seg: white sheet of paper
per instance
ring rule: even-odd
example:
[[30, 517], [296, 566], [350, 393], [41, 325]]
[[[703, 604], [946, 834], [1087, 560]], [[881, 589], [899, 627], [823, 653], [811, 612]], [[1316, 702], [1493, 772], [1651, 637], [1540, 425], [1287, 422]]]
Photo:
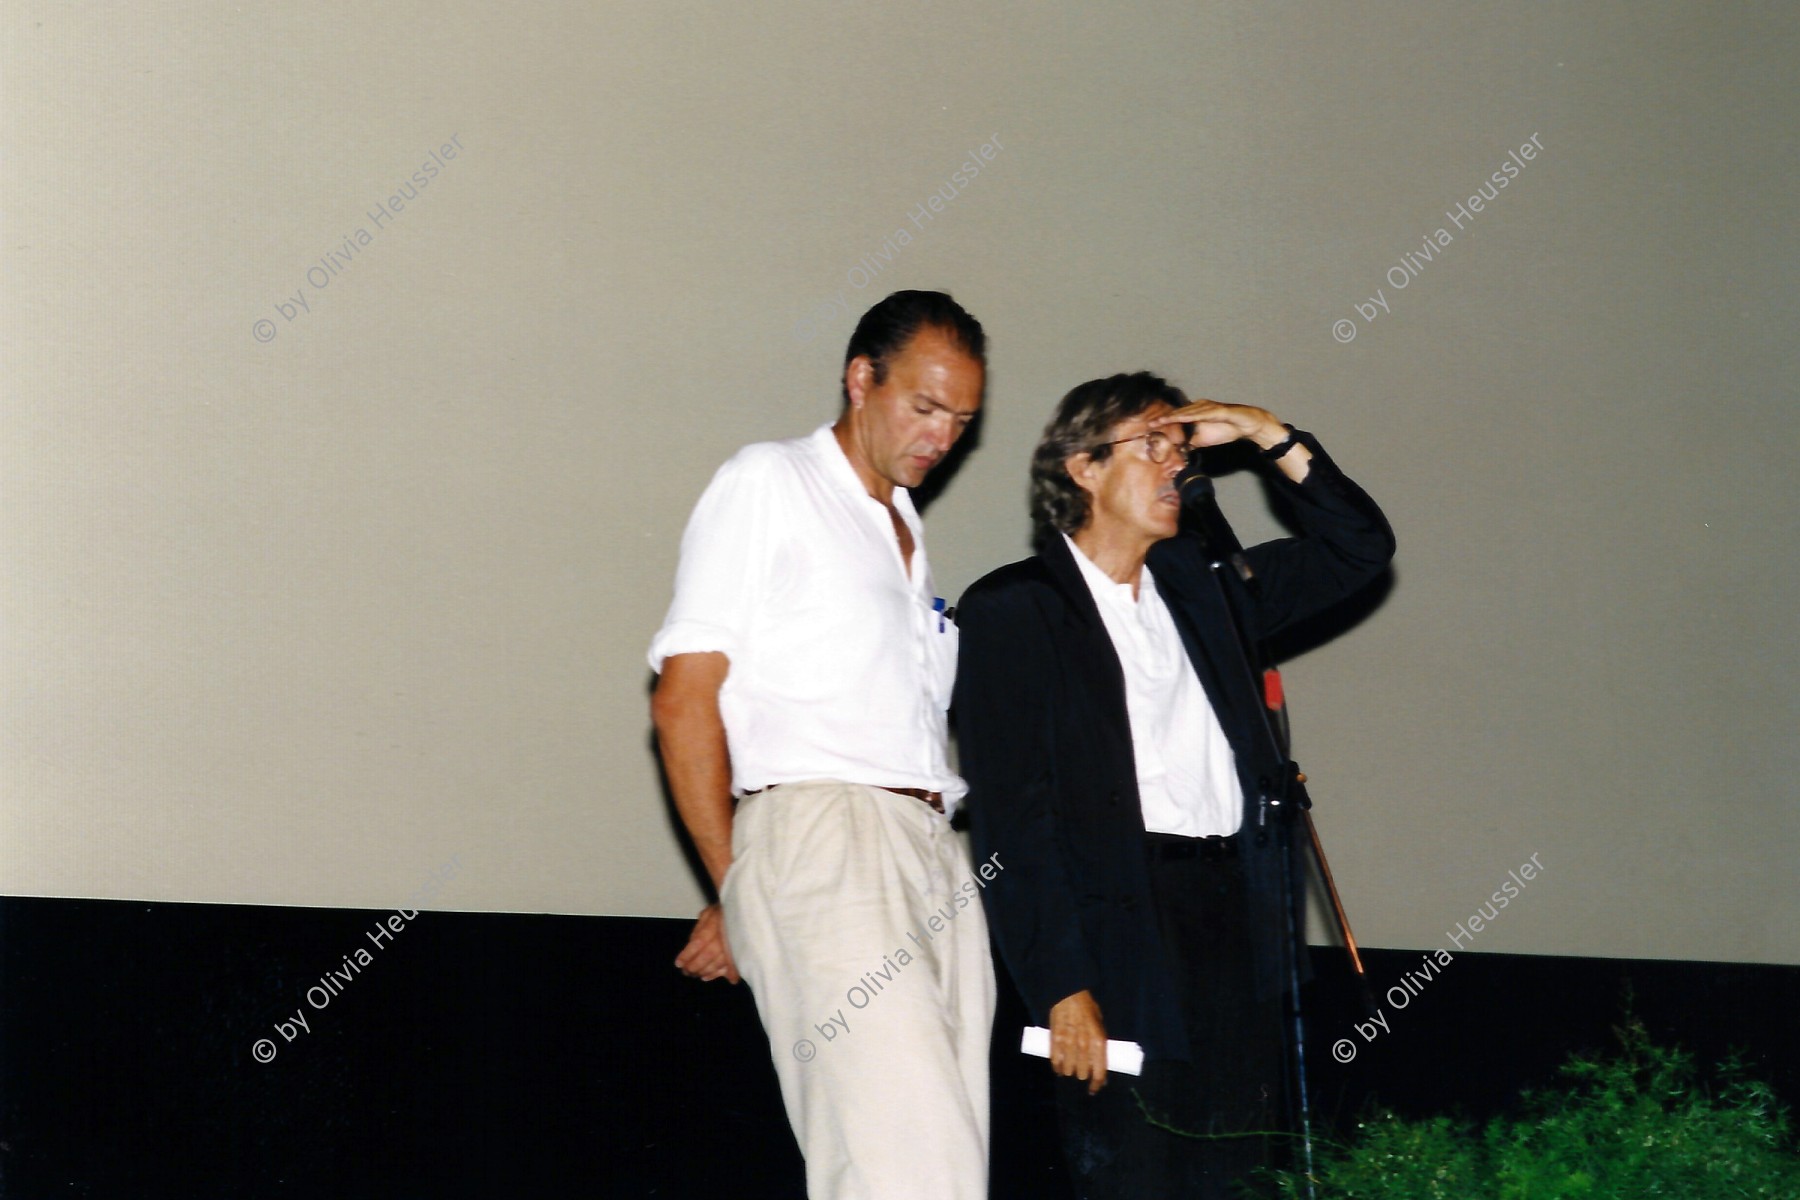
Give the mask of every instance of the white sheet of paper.
[[[1141, 1075], [1144, 1057], [1142, 1047], [1135, 1042], [1108, 1039], [1107, 1045], [1107, 1071], [1135, 1075]], [[1023, 1053], [1048, 1058], [1050, 1051], [1050, 1031], [1044, 1027], [1026, 1027], [1023, 1031], [1021, 1049]]]

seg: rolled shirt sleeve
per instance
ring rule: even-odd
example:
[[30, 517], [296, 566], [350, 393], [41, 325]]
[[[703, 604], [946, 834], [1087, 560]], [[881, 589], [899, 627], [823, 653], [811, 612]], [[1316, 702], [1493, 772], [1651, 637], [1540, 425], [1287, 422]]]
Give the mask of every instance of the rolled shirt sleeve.
[[649, 665], [659, 673], [666, 658], [685, 653], [718, 652], [737, 659], [753, 625], [758, 598], [765, 594], [771, 555], [772, 511], [778, 500], [769, 469], [772, 464], [760, 444], [746, 447], [718, 469], [695, 508], [683, 536], [673, 602], [648, 651]]

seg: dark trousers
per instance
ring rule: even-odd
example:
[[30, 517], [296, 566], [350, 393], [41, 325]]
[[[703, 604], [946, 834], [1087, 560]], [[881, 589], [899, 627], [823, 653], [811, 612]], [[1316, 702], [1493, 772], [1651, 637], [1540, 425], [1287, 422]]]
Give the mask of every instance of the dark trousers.
[[1078, 1196], [1088, 1200], [1143, 1200], [1147, 1197], [1237, 1197], [1233, 1182], [1271, 1159], [1273, 1139], [1245, 1134], [1280, 1129], [1284, 1114], [1282, 1017], [1279, 999], [1254, 997], [1244, 875], [1231, 840], [1184, 847], [1195, 854], [1168, 858], [1164, 847], [1189, 841], [1152, 836], [1146, 847], [1162, 942], [1172, 967], [1193, 1054], [1192, 1061], [1149, 1060], [1141, 1077], [1113, 1073], [1098, 1096], [1087, 1095], [1087, 1083], [1071, 1078], [1056, 1079], [1057, 1102], [1063, 1145]]

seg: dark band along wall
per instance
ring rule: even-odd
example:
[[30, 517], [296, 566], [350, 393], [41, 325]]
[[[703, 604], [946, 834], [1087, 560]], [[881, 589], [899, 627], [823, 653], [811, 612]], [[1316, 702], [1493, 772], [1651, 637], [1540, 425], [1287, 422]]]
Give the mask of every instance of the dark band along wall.
[[[749, 991], [684, 979], [670, 966], [688, 925], [675, 920], [7, 899], [0, 915], [0, 1196], [165, 1197], [642, 1196], [802, 1196], [803, 1179]], [[1791, 1100], [1800, 1095], [1800, 968], [1456, 953], [1425, 982], [1417, 952], [1366, 951], [1380, 1022], [1361, 1009], [1342, 952], [1319, 947], [1307, 1000], [1312, 1088], [1322, 1133], [1342, 1128], [1374, 1097], [1412, 1114], [1459, 1108], [1477, 1118], [1514, 1104], [1520, 1087], [1544, 1085], [1571, 1052], [1609, 1050], [1627, 999], [1656, 1039], [1685, 1044], [1713, 1062], [1735, 1047]], [[1004, 987], [994, 1051], [994, 1195], [1050, 1198], [1061, 1194], [1045, 1063], [1016, 1053], [1023, 1011]]]

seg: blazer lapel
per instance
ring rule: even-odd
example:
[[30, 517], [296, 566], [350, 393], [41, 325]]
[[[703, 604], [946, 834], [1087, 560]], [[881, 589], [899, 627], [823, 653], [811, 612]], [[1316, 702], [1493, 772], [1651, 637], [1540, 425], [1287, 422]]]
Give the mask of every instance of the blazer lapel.
[[1116, 742], [1130, 750], [1132, 742], [1122, 665], [1090, 589], [1062, 535], [1045, 538], [1040, 557], [1049, 571], [1052, 581], [1064, 597], [1070, 638], [1079, 649], [1080, 660], [1092, 668], [1096, 681], [1105, 691], [1094, 697], [1094, 707], [1100, 712]]

